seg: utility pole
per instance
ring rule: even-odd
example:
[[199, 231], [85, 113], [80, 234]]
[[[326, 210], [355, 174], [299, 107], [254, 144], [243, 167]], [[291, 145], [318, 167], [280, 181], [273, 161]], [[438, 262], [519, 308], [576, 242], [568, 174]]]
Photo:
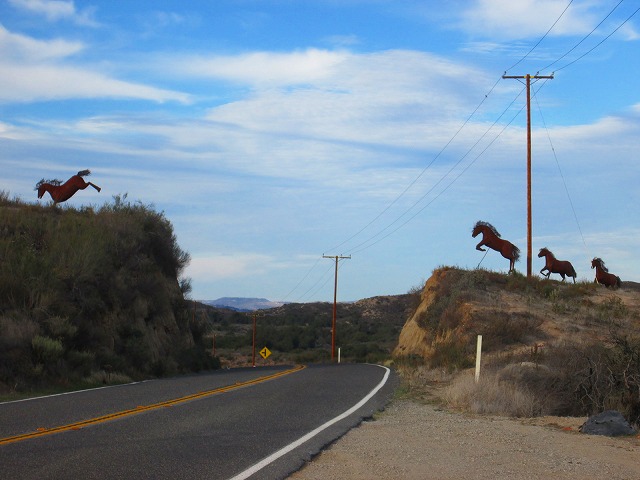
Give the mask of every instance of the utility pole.
[[341, 259], [350, 259], [352, 256], [328, 256], [323, 254], [323, 258], [329, 258], [335, 260], [335, 269], [334, 292], [333, 314], [332, 317], [332, 338], [331, 357], [331, 361], [334, 362], [335, 352], [336, 326], [337, 306], [337, 292], [338, 270], [338, 261]]
[[553, 75], [546, 76], [532, 75], [527, 74], [523, 76], [511, 76], [503, 75], [502, 79], [516, 79], [518, 80], [525, 79], [527, 94], [527, 277], [530, 278], [532, 274], [532, 215], [531, 186], [531, 126], [530, 91], [531, 79], [554, 79]]

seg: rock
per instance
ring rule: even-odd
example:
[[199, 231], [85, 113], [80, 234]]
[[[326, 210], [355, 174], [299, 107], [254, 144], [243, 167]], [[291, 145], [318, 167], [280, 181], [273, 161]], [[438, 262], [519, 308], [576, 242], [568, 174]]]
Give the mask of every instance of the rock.
[[582, 433], [596, 435], [613, 436], [632, 435], [637, 433], [619, 412], [612, 410], [608, 410], [589, 418], [579, 429]]

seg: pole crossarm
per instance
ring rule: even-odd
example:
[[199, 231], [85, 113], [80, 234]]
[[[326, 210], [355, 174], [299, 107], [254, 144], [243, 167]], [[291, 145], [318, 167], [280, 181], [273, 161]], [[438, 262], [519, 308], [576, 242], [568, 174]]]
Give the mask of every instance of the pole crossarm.
[[335, 356], [336, 325], [337, 307], [337, 293], [338, 271], [338, 261], [342, 259], [351, 259], [351, 255], [347, 256], [337, 255], [332, 256], [323, 254], [323, 258], [335, 259], [335, 269], [334, 292], [334, 298], [332, 320], [332, 336], [331, 359], [333, 363]]
[[503, 75], [502, 79], [509, 79], [526, 80], [527, 100], [527, 277], [532, 277], [532, 221], [531, 180], [531, 115], [530, 102], [531, 98], [530, 91], [531, 79], [554, 79], [553, 74], [548, 76], [532, 75], [525, 75], [515, 76]]

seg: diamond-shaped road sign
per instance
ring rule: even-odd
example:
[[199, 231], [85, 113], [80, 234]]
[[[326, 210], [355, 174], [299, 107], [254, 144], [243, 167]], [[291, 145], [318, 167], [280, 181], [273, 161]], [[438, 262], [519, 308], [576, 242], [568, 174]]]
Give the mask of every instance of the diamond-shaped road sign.
[[271, 354], [270, 350], [266, 347], [265, 347], [259, 352], [263, 359], [267, 359]]

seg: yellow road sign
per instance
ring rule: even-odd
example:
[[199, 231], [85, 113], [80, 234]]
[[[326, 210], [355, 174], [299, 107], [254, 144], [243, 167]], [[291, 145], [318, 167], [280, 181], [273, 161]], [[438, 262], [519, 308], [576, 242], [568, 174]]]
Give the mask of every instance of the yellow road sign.
[[259, 352], [263, 359], [267, 359], [271, 354], [270, 350], [266, 347], [265, 347]]

